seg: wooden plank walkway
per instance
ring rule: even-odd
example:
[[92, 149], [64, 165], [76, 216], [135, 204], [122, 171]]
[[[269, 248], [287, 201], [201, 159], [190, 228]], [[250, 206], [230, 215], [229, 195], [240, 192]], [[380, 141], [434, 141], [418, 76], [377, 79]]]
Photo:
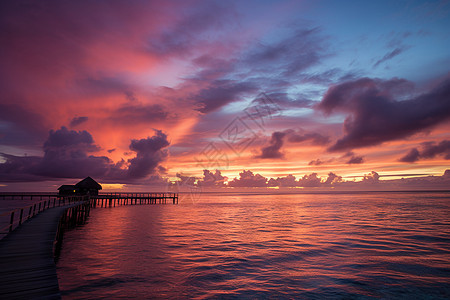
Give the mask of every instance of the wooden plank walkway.
[[[90, 209], [98, 206], [103, 207], [112, 207], [122, 205], [165, 204], [169, 203], [178, 204], [178, 193], [114, 193], [114, 194], [96, 195], [89, 198], [74, 195], [70, 196], [48, 196], [48, 200], [34, 204], [25, 208], [17, 209], [6, 214], [10, 217], [10, 224], [6, 227], [10, 231], [7, 236], [0, 240], [0, 299], [61, 299], [54, 259], [54, 251], [58, 253], [64, 229], [84, 222], [89, 214]], [[41, 195], [23, 195], [27, 197], [37, 196], [42, 199]], [[19, 194], [14, 194], [14, 197], [23, 197]], [[9, 198], [12, 195], [4, 195]]]
[[0, 299], [61, 299], [60, 295], [53, 252], [54, 243], [60, 219], [67, 208], [79, 205], [76, 203], [70, 205], [52, 208], [45, 211], [25, 222], [19, 227], [0, 241]]

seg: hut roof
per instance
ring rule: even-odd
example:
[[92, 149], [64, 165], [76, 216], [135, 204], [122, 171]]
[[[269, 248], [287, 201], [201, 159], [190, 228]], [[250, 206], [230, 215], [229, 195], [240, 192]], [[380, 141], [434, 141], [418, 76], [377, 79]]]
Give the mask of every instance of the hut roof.
[[90, 177], [86, 177], [86, 178], [82, 180], [75, 185], [75, 187], [79, 188], [92, 189], [98, 189], [98, 190], [102, 189], [102, 186], [93, 179]]
[[75, 185], [62, 185], [57, 189], [60, 190], [71, 190], [75, 189]]

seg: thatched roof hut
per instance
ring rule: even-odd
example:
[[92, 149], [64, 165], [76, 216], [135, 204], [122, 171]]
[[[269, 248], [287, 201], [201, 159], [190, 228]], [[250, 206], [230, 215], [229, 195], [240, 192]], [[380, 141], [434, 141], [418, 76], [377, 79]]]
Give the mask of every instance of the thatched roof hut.
[[93, 179], [91, 177], [87, 177], [76, 184], [75, 183], [75, 187], [78, 193], [82, 194], [86, 194], [88, 193], [91, 195], [98, 195], [98, 191], [102, 189], [102, 186]]
[[85, 195], [89, 193], [91, 195], [98, 195], [98, 191], [102, 189], [102, 186], [93, 179], [91, 177], [87, 177], [74, 185], [63, 185], [58, 188], [60, 196], [61, 195]]

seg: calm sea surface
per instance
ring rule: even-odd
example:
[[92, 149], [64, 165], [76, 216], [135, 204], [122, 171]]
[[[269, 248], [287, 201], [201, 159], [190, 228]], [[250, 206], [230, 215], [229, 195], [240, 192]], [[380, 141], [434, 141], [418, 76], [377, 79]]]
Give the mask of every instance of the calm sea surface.
[[178, 205], [149, 205], [94, 209], [87, 224], [65, 233], [61, 255], [57, 264], [60, 286], [63, 296], [68, 299], [154, 298], [158, 299], [251, 298], [301, 298], [312, 299], [335, 298], [357, 299], [361, 298], [450, 299], [450, 193], [355, 193], [351, 194], [242, 195], [203, 194], [196, 203], [186, 200]]

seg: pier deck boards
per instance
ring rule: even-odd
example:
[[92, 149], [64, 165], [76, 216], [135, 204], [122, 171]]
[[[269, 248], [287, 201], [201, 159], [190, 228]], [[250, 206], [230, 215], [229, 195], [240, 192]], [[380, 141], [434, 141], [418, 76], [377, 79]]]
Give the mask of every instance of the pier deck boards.
[[77, 205], [76, 203], [67, 206], [57, 207], [47, 210], [27, 221], [7, 236], [0, 240], [0, 299], [61, 299], [60, 295], [56, 271], [53, 254], [53, 247], [58, 226], [59, 221], [66, 208]]
[[[32, 205], [26, 208], [24, 219], [30, 218], [21, 225], [22, 219], [22, 211], [20, 215], [20, 221], [18, 226], [0, 241], [0, 299], [61, 299], [53, 253], [55, 242], [60, 245], [65, 226], [72, 226], [83, 223], [89, 214], [90, 208], [101, 207], [113, 207], [121, 205], [166, 204], [178, 204], [178, 194], [174, 193], [115, 193], [103, 195], [94, 195], [86, 200], [84, 196], [48, 196], [48, 201]], [[13, 211], [8, 213], [11, 217], [9, 228], [11, 231], [18, 218]], [[41, 195], [27, 195], [13, 194], [14, 197], [41, 197]], [[10, 195], [0, 195], [4, 197], [13, 197]], [[67, 201], [72, 204], [64, 205]]]

